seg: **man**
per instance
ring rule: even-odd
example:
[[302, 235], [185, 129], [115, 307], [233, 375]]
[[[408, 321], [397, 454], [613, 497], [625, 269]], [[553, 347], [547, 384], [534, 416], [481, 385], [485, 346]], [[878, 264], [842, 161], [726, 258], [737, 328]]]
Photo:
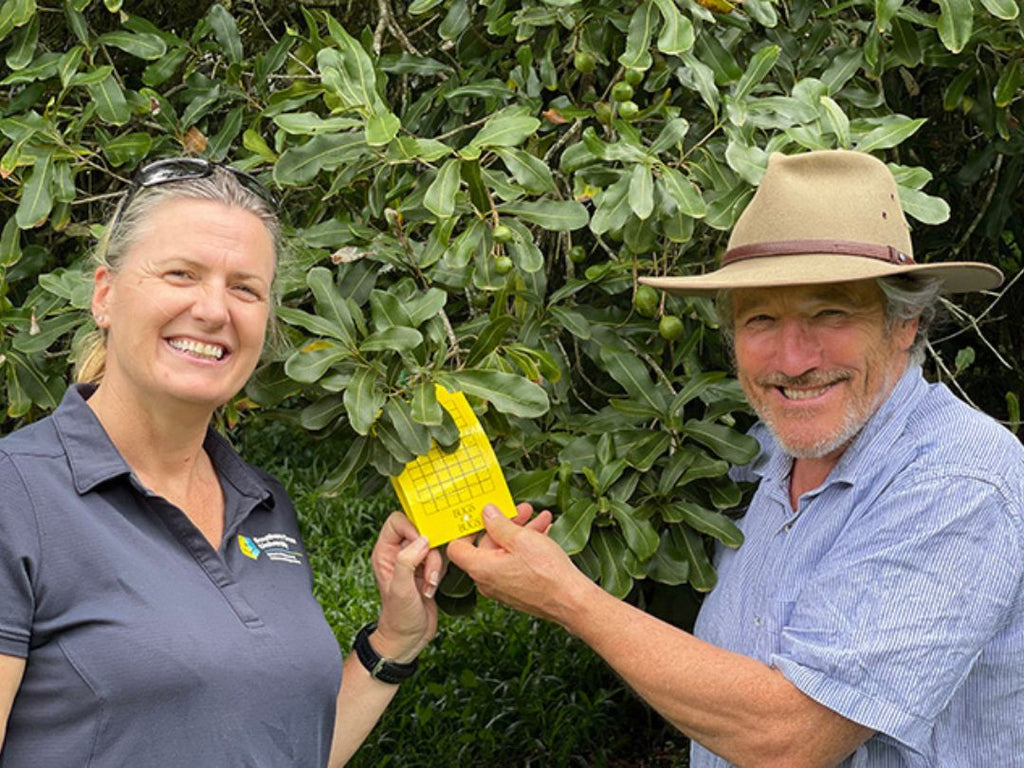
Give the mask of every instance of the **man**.
[[477, 547], [465, 538], [449, 545], [449, 558], [476, 579], [482, 593], [559, 624], [594, 648], [643, 698], [692, 739], [691, 766], [1024, 766], [1024, 447], [1006, 430], [923, 378], [919, 366], [925, 328], [938, 293], [991, 289], [1002, 280], [996, 268], [973, 263], [916, 264], [893, 177], [882, 162], [856, 152], [828, 151], [791, 156], [773, 155], [762, 184], [734, 229], [721, 269], [705, 275], [644, 280], [671, 292], [717, 296], [733, 341], [738, 378], [761, 420], [754, 430], [763, 452], [742, 474], [761, 481], [741, 524], [747, 541], [737, 551], [718, 549], [719, 586], [706, 598], [692, 636], [609, 596], [582, 574], [544, 533], [551, 516], [544, 512], [522, 529], [489, 509], [485, 515], [488, 535]]

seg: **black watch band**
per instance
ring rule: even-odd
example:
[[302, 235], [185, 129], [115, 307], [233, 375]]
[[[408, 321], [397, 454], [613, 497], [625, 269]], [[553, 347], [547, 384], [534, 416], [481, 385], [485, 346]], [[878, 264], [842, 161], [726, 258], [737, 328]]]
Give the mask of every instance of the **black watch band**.
[[381, 657], [373, 648], [369, 641], [369, 635], [377, 628], [377, 621], [369, 623], [362, 627], [356, 636], [354, 643], [354, 649], [359, 660], [373, 678], [388, 684], [398, 684], [413, 675], [418, 665], [418, 659], [407, 663], [396, 662]]

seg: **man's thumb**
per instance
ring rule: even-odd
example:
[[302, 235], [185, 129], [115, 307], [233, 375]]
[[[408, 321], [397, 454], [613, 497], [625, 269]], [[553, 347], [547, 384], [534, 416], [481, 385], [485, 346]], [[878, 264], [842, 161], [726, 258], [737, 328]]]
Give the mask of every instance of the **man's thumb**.
[[481, 512], [486, 530], [496, 544], [505, 548], [510, 544], [520, 528], [502, 514], [498, 507], [492, 504], [487, 504]]

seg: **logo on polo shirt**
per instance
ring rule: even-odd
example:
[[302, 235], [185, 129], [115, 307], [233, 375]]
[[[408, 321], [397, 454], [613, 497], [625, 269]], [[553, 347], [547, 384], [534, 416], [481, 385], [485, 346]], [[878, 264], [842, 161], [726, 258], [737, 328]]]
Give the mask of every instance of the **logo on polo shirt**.
[[251, 538], [251, 537], [239, 534], [237, 538], [240, 551], [245, 556], [253, 560], [257, 560], [262, 556], [272, 561], [296, 564], [301, 564], [304, 555], [297, 549], [298, 543], [296, 539], [285, 534], [272, 533]]

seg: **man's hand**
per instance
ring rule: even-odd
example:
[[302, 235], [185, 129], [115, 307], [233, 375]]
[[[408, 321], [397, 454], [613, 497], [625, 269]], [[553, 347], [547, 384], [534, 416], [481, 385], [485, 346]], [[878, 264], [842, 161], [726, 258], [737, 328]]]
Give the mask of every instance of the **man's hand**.
[[408, 662], [415, 658], [433, 637], [437, 628], [437, 608], [433, 597], [442, 577], [443, 563], [439, 551], [430, 549], [427, 537], [420, 536], [411, 522], [402, 513], [394, 512], [389, 516], [382, 529], [371, 557], [382, 605], [378, 627], [371, 637], [371, 644], [383, 657], [400, 662]]
[[532, 509], [528, 504], [520, 504], [515, 520], [506, 518], [493, 506], [484, 507], [483, 516], [486, 533], [475, 546], [469, 538], [456, 539], [448, 544], [448, 558], [473, 578], [482, 594], [533, 615], [564, 624], [565, 608], [575, 591], [593, 588], [593, 583], [577, 569], [562, 549], [546, 535], [551, 522], [551, 514], [545, 510], [531, 519]]

